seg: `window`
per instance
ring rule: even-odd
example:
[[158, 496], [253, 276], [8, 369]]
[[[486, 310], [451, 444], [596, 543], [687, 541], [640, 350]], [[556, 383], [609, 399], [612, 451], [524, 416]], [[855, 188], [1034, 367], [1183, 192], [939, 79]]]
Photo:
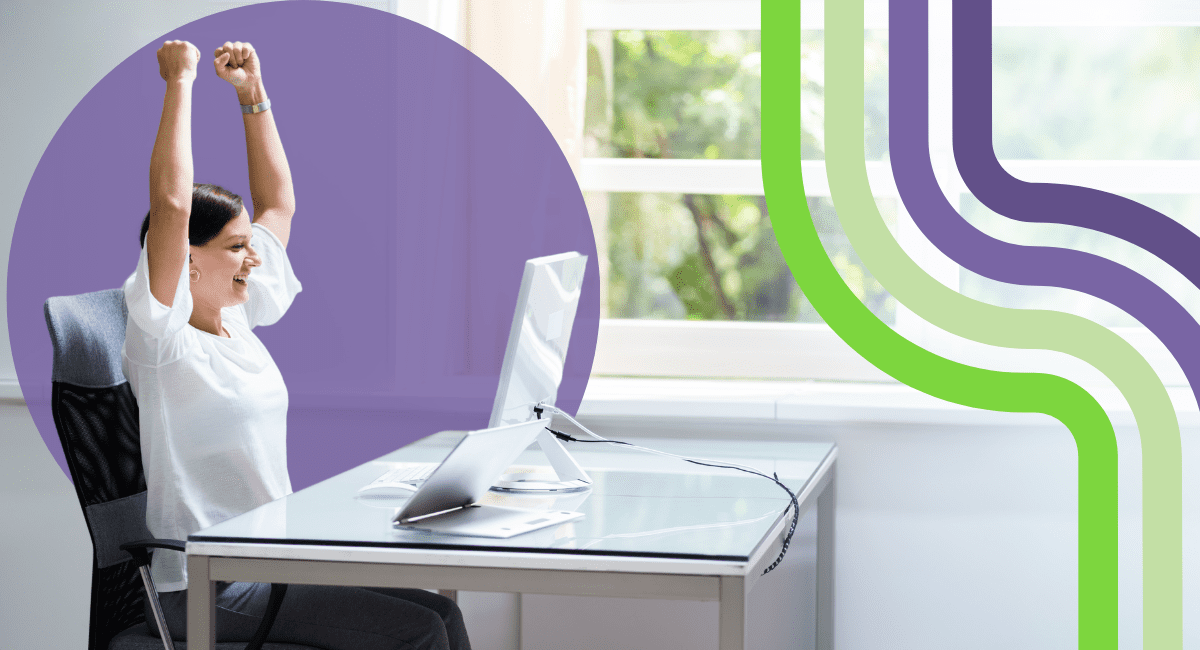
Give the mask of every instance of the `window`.
[[[603, 276], [601, 340], [594, 370], [595, 374], [749, 378], [888, 380], [834, 336], [802, 294], [781, 256], [766, 210], [761, 178], [760, 61], [759, 7], [757, 0], [646, 2], [585, 0], [585, 25], [588, 29], [589, 67], [585, 157], [580, 178], [595, 226]], [[847, 283], [872, 311], [891, 324], [896, 321], [896, 303], [860, 262], [840, 229], [824, 178], [821, 115], [822, 42], [820, 29], [805, 33], [806, 117], [805, 168], [810, 204], [826, 249]], [[869, 43], [871, 120], [868, 153], [879, 175], [886, 148], [886, 54], [886, 31], [874, 29]], [[894, 198], [880, 200], [883, 212], [894, 218], [898, 203]]]
[[[794, 285], [790, 296], [780, 296], [766, 242], [774, 239], [763, 211], [755, 93], [758, 0], [585, 0], [585, 25], [589, 31], [588, 143], [580, 177], [596, 229], [604, 283], [602, 341], [594, 370], [596, 374], [887, 380], [829, 332]], [[1028, 0], [997, 0], [994, 7], [995, 147], [1004, 166], [1018, 178], [1088, 185], [1141, 201], [1195, 229], [1200, 229], [1200, 202], [1194, 179], [1200, 177], [1200, 90], [1195, 61], [1200, 60], [1200, 5], [1180, 0], [1141, 3], [1135, 12], [1127, 3], [1038, 3]], [[966, 272], [936, 250], [917, 230], [898, 198], [887, 155], [887, 2], [866, 0], [867, 172], [878, 203], [907, 253], [940, 282], [969, 296], [1008, 307], [1054, 306], [1100, 321], [1135, 344], [1168, 384], [1184, 384], [1180, 369], [1155, 337], [1109, 305], [1071, 291], [1003, 286]], [[1195, 313], [1200, 312], [1200, 292], [1151, 255], [1109, 237], [1064, 226], [1033, 228], [992, 215], [971, 196], [954, 168], [950, 132], [951, 90], [950, 1], [931, 4], [931, 152], [938, 177], [951, 204], [984, 231], [1002, 239], [1087, 250], [1115, 259], [1154, 280]], [[828, 252], [849, 284], [873, 311], [907, 337], [946, 355], [952, 348], [974, 360], [977, 346], [942, 332], [895, 303], [858, 262], [833, 217], [824, 166], [821, 130], [822, 2], [803, 0], [805, 99], [804, 177], [810, 205]]]

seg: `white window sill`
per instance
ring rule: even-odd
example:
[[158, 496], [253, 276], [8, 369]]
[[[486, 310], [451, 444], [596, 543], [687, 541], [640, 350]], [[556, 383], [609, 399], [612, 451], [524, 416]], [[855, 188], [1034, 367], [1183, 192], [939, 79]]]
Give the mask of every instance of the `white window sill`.
[[[941, 400], [902, 384], [799, 381], [756, 381], [644, 378], [592, 377], [579, 410], [580, 419], [626, 418], [632, 417], [692, 420], [740, 420], [806, 423], [894, 423], [985, 426], [1045, 426], [1055, 423], [1049, 416], [1037, 413], [1009, 413], [970, 408]], [[1113, 389], [1092, 388], [1088, 391], [1098, 399], [1116, 427], [1135, 427], [1133, 415], [1120, 395]], [[1173, 387], [1168, 390], [1183, 427], [1200, 427], [1200, 416], [1190, 392], [1186, 387]]]

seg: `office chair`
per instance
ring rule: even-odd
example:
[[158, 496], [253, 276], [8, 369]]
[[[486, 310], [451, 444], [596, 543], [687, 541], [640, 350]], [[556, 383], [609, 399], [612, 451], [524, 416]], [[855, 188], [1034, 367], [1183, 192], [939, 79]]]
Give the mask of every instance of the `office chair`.
[[[183, 541], [154, 539], [146, 527], [146, 486], [142, 467], [137, 403], [122, 370], [121, 351], [125, 335], [127, 308], [121, 288], [46, 300], [44, 311], [53, 346], [52, 407], [54, 420], [92, 542], [93, 556], [88, 650], [185, 650], [184, 642], [172, 643], [161, 618], [161, 609], [148, 569], [151, 547], [184, 551]], [[217, 649], [308, 650], [312, 648], [288, 644], [262, 644], [283, 598], [283, 585], [273, 585], [267, 613], [250, 645], [223, 643]], [[143, 588], [159, 621], [160, 637], [153, 636], [144, 620]]]

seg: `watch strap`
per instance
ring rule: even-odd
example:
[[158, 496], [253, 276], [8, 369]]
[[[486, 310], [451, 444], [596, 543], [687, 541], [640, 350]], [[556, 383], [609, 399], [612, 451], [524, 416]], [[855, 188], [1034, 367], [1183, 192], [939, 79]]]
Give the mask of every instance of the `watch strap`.
[[271, 106], [271, 101], [268, 99], [261, 103], [249, 105], [240, 105], [242, 114], [256, 114], [268, 110]]

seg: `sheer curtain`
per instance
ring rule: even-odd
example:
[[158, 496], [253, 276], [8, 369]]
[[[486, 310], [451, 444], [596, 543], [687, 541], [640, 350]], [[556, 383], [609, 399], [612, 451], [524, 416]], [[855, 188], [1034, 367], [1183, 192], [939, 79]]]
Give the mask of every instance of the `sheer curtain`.
[[560, 146], [576, 175], [581, 157], [586, 83], [586, 37], [582, 21], [581, 0], [444, 0], [447, 4], [442, 6], [437, 15], [442, 18], [441, 31], [448, 34], [452, 29], [458, 41], [494, 68], [522, 94], [546, 124]]

